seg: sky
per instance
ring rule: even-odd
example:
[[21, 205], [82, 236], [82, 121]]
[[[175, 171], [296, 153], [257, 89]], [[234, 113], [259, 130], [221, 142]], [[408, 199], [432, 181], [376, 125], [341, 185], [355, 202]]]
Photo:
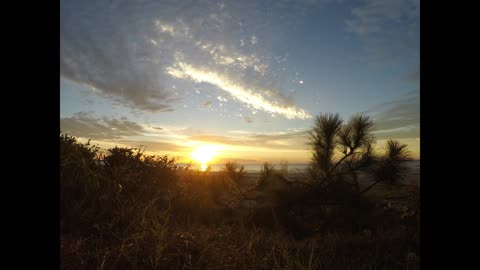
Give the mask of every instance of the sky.
[[61, 0], [60, 7], [60, 127], [62, 132], [78, 137], [81, 142], [89, 140], [103, 148], [144, 146], [146, 153], [174, 156], [180, 162], [196, 161], [191, 153], [206, 148], [215, 153], [212, 163], [235, 161], [245, 164], [286, 161], [292, 164], [308, 163], [311, 157], [307, 135], [315, 116], [324, 113], [339, 113], [344, 120], [357, 113], [365, 113], [375, 120], [374, 134], [377, 139], [377, 150], [382, 151], [386, 139], [396, 139], [407, 145], [413, 157], [420, 159], [419, 50], [419, 0], [317, 0], [241, 0], [124, 1], [108, 0], [85, 1]]

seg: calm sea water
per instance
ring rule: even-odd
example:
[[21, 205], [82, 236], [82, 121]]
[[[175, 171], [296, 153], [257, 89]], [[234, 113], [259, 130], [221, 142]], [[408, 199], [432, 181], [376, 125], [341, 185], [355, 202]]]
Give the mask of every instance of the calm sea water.
[[[302, 173], [306, 171], [309, 165], [310, 164], [288, 164], [288, 171], [291, 172], [302, 172]], [[240, 164], [244, 166], [248, 173], [249, 172], [260, 172], [263, 166], [262, 164]], [[414, 173], [419, 172], [420, 168], [420, 161], [413, 161], [409, 163], [409, 165]], [[220, 171], [224, 169], [225, 165], [226, 164], [211, 164], [211, 170], [214, 171]], [[192, 164], [192, 169], [201, 169], [201, 165], [197, 164]], [[281, 168], [281, 164], [271, 164], [275, 166], [275, 168], [279, 169]]]
[[[307, 168], [310, 165], [306, 164], [288, 164], [288, 170], [293, 172], [298, 171], [304, 172]], [[244, 169], [248, 171], [246, 172], [260, 172], [263, 167], [263, 164], [241, 164], [246, 168]], [[224, 169], [225, 165], [223, 164], [212, 164], [211, 167], [212, 171], [220, 171]], [[281, 168], [281, 164], [271, 164], [274, 165], [276, 169], [280, 169]]]

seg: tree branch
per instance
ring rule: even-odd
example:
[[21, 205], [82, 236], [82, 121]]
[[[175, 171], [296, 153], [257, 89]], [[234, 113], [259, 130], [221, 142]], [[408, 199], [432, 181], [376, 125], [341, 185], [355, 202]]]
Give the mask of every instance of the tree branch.
[[347, 158], [352, 155], [355, 154], [355, 150], [358, 148], [354, 147], [356, 148], [352, 148], [350, 152], [344, 156], [329, 170], [329, 174], [330, 174], [335, 170], [337, 166]]
[[366, 192], [372, 188], [377, 184], [382, 181], [380, 180], [376, 180], [376, 181], [366, 188], [359, 193], [360, 194], [362, 194]]

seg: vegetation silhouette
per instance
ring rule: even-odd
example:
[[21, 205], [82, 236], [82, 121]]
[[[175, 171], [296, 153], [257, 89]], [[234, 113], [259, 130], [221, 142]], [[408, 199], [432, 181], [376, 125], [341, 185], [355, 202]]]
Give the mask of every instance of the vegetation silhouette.
[[[364, 195], [376, 185], [381, 182], [392, 184], [399, 182], [408, 172], [407, 162], [411, 161], [405, 145], [393, 140], [388, 140], [384, 154], [379, 154], [374, 151], [375, 139], [371, 131], [374, 126], [373, 121], [367, 116], [363, 114], [353, 115], [346, 124], [338, 114], [323, 114], [316, 117], [313, 128], [309, 132], [309, 144], [312, 148], [313, 155], [310, 170], [310, 177], [315, 200], [314, 203], [320, 206], [327, 206], [316, 208], [334, 216], [331, 218], [326, 218], [325, 229], [331, 229], [333, 225], [337, 231], [341, 226], [338, 221], [343, 219], [342, 223], [347, 224], [358, 230], [372, 219], [364, 219], [371, 216], [375, 206]], [[362, 173], [365, 181], [372, 182], [362, 189], [358, 178]]]
[[323, 114], [316, 117], [309, 135], [309, 144], [312, 149], [312, 160], [307, 174], [290, 172], [286, 161], [278, 168], [266, 162], [259, 174], [250, 174], [239, 164], [229, 161], [222, 172], [192, 170], [190, 166], [179, 166], [174, 159], [167, 156], [147, 155], [144, 148], [113, 148], [105, 150], [93, 145], [79, 143], [75, 137], [60, 133], [60, 201], [61, 269], [287, 269], [419, 269], [419, 207], [418, 186], [407, 185], [400, 181], [408, 172], [409, 156], [407, 146], [393, 140], [386, 141], [384, 153], [375, 152], [374, 122], [364, 114], [353, 115], [345, 124], [338, 114]]

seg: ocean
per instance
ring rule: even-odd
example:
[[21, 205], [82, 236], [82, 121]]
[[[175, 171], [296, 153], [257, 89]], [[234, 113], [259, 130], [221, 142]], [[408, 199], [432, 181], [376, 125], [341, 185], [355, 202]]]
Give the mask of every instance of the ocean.
[[[299, 172], [303, 173], [306, 172], [307, 168], [308, 168], [309, 164], [288, 164], [287, 168], [289, 172]], [[239, 164], [244, 166], [246, 171], [252, 173], [259, 172], [262, 170], [263, 164]], [[410, 168], [412, 169], [411, 173], [419, 173], [420, 169], [420, 160], [410, 161], [409, 164]], [[224, 169], [225, 165], [226, 164], [211, 164], [211, 171], [220, 171]], [[192, 164], [191, 167], [193, 169], [201, 169], [201, 165], [199, 164]], [[274, 165], [276, 169], [279, 169], [283, 166], [280, 164], [271, 164]]]

